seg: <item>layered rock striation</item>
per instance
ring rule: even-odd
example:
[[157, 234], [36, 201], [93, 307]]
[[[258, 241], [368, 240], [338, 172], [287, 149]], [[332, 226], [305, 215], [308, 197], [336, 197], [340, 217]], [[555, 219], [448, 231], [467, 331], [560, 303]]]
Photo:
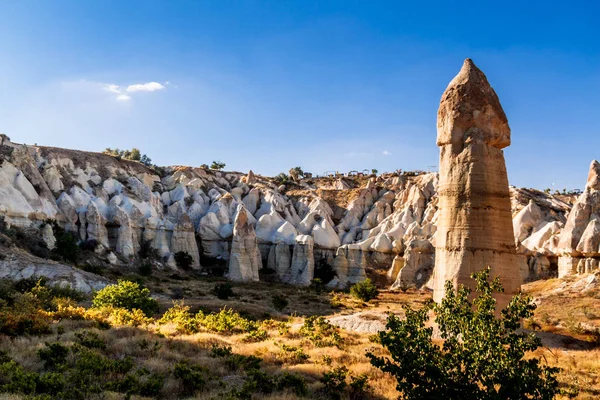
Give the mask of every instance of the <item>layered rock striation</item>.
[[512, 221], [510, 195], [503, 149], [510, 145], [510, 130], [507, 119], [497, 96], [484, 75], [471, 60], [466, 59], [459, 73], [451, 82], [442, 96], [438, 112], [437, 129], [437, 144], [440, 148], [439, 184], [438, 192], [440, 213], [437, 223], [434, 282], [434, 300], [439, 301], [443, 298], [445, 281], [450, 281], [456, 286], [460, 284], [473, 288], [475, 281], [469, 275], [490, 266], [492, 277], [499, 276], [506, 292], [496, 294], [499, 307], [504, 307], [513, 295], [520, 291], [521, 282], [519, 257], [516, 252]]

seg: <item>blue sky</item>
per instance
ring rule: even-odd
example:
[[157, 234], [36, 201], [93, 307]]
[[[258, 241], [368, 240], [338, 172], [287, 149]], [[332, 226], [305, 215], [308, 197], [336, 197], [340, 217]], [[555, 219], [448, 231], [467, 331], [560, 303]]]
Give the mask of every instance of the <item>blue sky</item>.
[[298, 165], [311, 172], [361, 170], [425, 169], [437, 165], [436, 114], [441, 93], [469, 56], [487, 75], [499, 96], [512, 127], [512, 145], [505, 151], [511, 184], [530, 187], [583, 188], [590, 160], [600, 158], [600, 130], [597, 117], [600, 88], [600, 6], [591, 1], [498, 2], [470, 1], [287, 1], [216, 1], [2, 0], [0, 6], [0, 130], [18, 142], [100, 151], [106, 147], [138, 147], [160, 165], [198, 165], [218, 159], [227, 163], [227, 169], [275, 174]]

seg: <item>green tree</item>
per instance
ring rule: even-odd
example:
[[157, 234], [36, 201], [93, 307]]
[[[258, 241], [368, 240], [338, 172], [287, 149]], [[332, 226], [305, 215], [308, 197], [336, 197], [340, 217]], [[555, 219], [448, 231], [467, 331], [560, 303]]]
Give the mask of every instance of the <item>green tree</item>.
[[68, 232], [61, 228], [55, 221], [52, 225], [53, 232], [56, 239], [55, 248], [53, 249], [53, 253], [59, 256], [64, 260], [65, 260], [76, 264], [80, 249], [77, 243], [77, 240], [72, 232]]
[[376, 175], [378, 172], [378, 170], [376, 169], [371, 169], [371, 173]]
[[291, 169], [294, 170], [296, 172], [299, 177], [303, 177], [304, 176], [304, 172], [302, 168], [298, 166]]
[[[520, 294], [514, 296], [508, 306], [501, 311], [500, 318], [495, 315], [496, 303], [492, 293], [504, 291], [498, 278], [488, 282], [490, 267], [471, 276], [476, 280], [477, 295], [471, 303], [469, 299], [471, 290], [461, 286], [455, 291], [451, 283], [446, 282], [446, 295], [440, 304], [430, 302], [420, 310], [414, 310], [408, 305], [404, 306], [406, 317], [405, 321], [393, 315], [388, 318], [386, 331], [379, 332], [375, 339], [390, 351], [391, 358], [374, 356], [371, 352], [367, 354], [373, 365], [394, 376], [397, 381], [397, 389], [405, 399], [523, 399], [551, 399], [561, 392], [556, 378], [559, 369], [540, 365], [537, 358], [523, 359], [526, 352], [532, 351], [541, 345], [541, 340], [532, 333], [517, 332], [521, 320], [532, 316], [536, 307], [531, 298]], [[433, 327], [425, 327], [432, 310], [443, 342], [441, 347], [432, 342]]]
[[213, 161], [209, 169], [220, 170], [224, 169], [226, 165], [224, 162], [218, 161]]
[[151, 166], [152, 164], [152, 160], [146, 154], [142, 154], [140, 159], [139, 161], [143, 164], [147, 166]]
[[141, 159], [141, 154], [140, 150], [136, 148], [131, 148], [133, 149], [129, 152], [129, 156], [126, 158], [133, 161], [140, 161]]

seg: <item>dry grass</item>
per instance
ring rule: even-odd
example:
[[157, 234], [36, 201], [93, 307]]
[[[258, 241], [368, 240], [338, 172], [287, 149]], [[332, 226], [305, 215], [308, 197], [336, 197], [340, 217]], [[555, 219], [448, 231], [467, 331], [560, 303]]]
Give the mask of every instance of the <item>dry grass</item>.
[[541, 280], [524, 285], [524, 291], [534, 297], [537, 307], [532, 321], [528, 321], [539, 333], [543, 340], [545, 346], [534, 352], [534, 356], [542, 358], [548, 365], [562, 368], [558, 379], [565, 387], [580, 388], [578, 399], [595, 399], [600, 398], [600, 346], [598, 331], [600, 327], [600, 288], [592, 288], [583, 291], [581, 282], [590, 276], [574, 276], [563, 279]]
[[[367, 311], [376, 316], [387, 312], [402, 313], [402, 305], [407, 304], [418, 308], [430, 297], [430, 293], [417, 291], [381, 291], [376, 299], [368, 303], [363, 303], [342, 292], [317, 292], [311, 289], [263, 283], [232, 286], [236, 296], [228, 300], [219, 300], [211, 291], [222, 279], [192, 279], [185, 281], [163, 277], [146, 279], [146, 284], [163, 292], [160, 305], [163, 310], [172, 304], [170, 293], [183, 293], [187, 303], [196, 310], [217, 311], [227, 306], [256, 319], [272, 318], [290, 323], [290, 332], [282, 334], [274, 326], [268, 329], [268, 340], [255, 343], [244, 342], [245, 334], [225, 335], [204, 331], [190, 335], [179, 334], [172, 324], [159, 326], [155, 324], [143, 328], [115, 327], [108, 330], [99, 330], [93, 327], [93, 322], [64, 320], [53, 325], [54, 334], [43, 336], [26, 336], [13, 339], [0, 340], [0, 349], [8, 352], [12, 358], [29, 370], [42, 371], [37, 350], [44, 347], [44, 343], [57, 340], [64, 344], [76, 342], [76, 333], [85, 330], [96, 332], [108, 346], [103, 354], [115, 358], [132, 357], [137, 366], [168, 376], [160, 394], [165, 399], [178, 398], [180, 384], [169, 372], [177, 362], [187, 359], [207, 367], [212, 379], [204, 390], [191, 399], [212, 399], [244, 381], [243, 372], [230, 369], [222, 358], [211, 357], [212, 345], [231, 346], [233, 353], [262, 357], [262, 370], [270, 374], [289, 372], [304, 376], [309, 389], [309, 399], [318, 396], [322, 374], [337, 366], [346, 366], [353, 375], [367, 374], [374, 399], [394, 399], [399, 395], [395, 389], [395, 380], [372, 366], [365, 354], [370, 349], [377, 355], [384, 355], [387, 351], [370, 341], [370, 335], [341, 331], [342, 343], [340, 347], [318, 348], [298, 333], [305, 316], [314, 315], [334, 316]], [[600, 350], [590, 329], [600, 323], [600, 297], [595, 289], [584, 293], [558, 290], [565, 285], [561, 279], [529, 283], [524, 290], [535, 298], [538, 305], [533, 321], [545, 345], [531, 355], [542, 359], [547, 365], [560, 367], [559, 380], [564, 387], [580, 388], [579, 399], [600, 398]], [[286, 297], [290, 303], [282, 312], [275, 310], [270, 297], [264, 293], [277, 293]], [[259, 398], [272, 399], [297, 399], [297, 395], [283, 392]], [[16, 400], [22, 397], [11, 395], [0, 395], [0, 400]], [[308, 358], [296, 356], [290, 348], [300, 349]], [[123, 398], [114, 393], [107, 393], [105, 398]], [[56, 335], [59, 328], [64, 330], [64, 334]]]

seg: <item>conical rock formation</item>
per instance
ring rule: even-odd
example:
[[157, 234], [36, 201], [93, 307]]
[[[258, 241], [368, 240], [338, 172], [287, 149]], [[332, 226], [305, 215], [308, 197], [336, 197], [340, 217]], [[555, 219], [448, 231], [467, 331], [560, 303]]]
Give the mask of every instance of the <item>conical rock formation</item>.
[[580, 195], [569, 214], [566, 224], [561, 234], [558, 246], [562, 254], [559, 258], [558, 267], [559, 278], [574, 273], [581, 273], [590, 272], [598, 268], [598, 260], [600, 253], [598, 235], [600, 231], [600, 163], [594, 159], [590, 166], [585, 192]]
[[240, 282], [255, 281], [259, 281], [259, 271], [262, 267], [261, 255], [258, 246], [257, 238], [253, 227], [248, 220], [248, 213], [243, 205], [238, 205], [237, 214], [234, 221], [233, 236], [230, 259], [229, 263], [228, 278], [231, 280]]

